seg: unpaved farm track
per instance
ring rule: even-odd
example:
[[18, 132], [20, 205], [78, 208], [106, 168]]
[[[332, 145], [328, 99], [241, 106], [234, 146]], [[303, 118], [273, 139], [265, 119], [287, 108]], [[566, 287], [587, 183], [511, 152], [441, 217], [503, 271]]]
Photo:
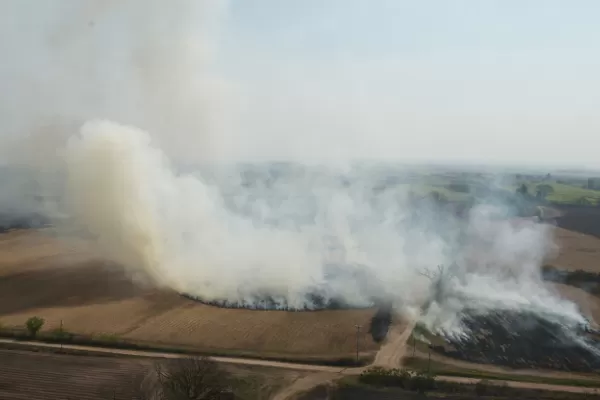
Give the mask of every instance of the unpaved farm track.
[[401, 365], [401, 361], [404, 356], [406, 348], [406, 344], [411, 334], [416, 321], [412, 321], [407, 324], [397, 325], [392, 325], [391, 329], [387, 336], [386, 341], [381, 347], [376, 356], [372, 366], [375, 366], [387, 368], [396, 368]]
[[288, 386], [276, 394], [273, 398], [273, 400], [286, 400], [292, 398], [298, 394], [307, 392], [320, 385], [335, 381], [341, 377], [341, 375], [330, 372], [323, 372], [308, 375], [298, 379]]
[[480, 364], [449, 357], [433, 352], [430, 355], [417, 349], [415, 355], [420, 358], [425, 359], [429, 357], [433, 360], [444, 364], [467, 370], [476, 370], [496, 374], [518, 376], [530, 376], [534, 375], [538, 377], [552, 379], [557, 379], [574, 378], [584, 380], [598, 381], [598, 377], [592, 377], [591, 374], [580, 374], [554, 370], [528, 369], [513, 369], [497, 365], [489, 364]]
[[[384, 343], [380, 348], [371, 366], [387, 368], [396, 368], [400, 366], [405, 353], [406, 343], [410, 336], [414, 327], [416, 321], [410, 321], [407, 323], [396, 323], [391, 325]], [[282, 400], [291, 399], [300, 393], [307, 392], [313, 388], [326, 383], [334, 381], [341, 378], [345, 375], [358, 375], [366, 369], [364, 366], [360, 368], [350, 368], [341, 370], [336, 374], [329, 372], [323, 372], [309, 375], [297, 380], [291, 385], [285, 388], [274, 397], [274, 400]]]
[[[327, 383], [348, 375], [358, 375], [366, 369], [366, 367], [356, 368], [345, 368], [304, 364], [298, 364], [252, 359], [221, 357], [212, 357], [215, 361], [228, 364], [277, 368], [309, 372], [315, 372], [313, 374], [300, 378], [273, 397], [278, 400], [290, 399], [301, 392], [305, 392], [316, 386]], [[101, 348], [97, 348], [88, 346], [64, 345], [63, 349], [67, 351], [74, 350], [81, 352], [85, 352], [118, 356], [131, 356], [143, 359], [172, 358], [182, 358], [187, 356], [183, 354], [164, 353]], [[581, 387], [552, 385], [548, 384], [505, 381], [497, 381], [501, 383], [505, 383], [509, 386], [518, 388], [568, 392], [577, 393], [589, 393], [592, 389]], [[41, 347], [59, 349], [61, 345], [55, 344], [32, 342], [24, 342], [2, 339], [0, 344], [29, 347], [33, 349]], [[476, 383], [480, 379], [438, 376], [437, 379], [451, 382]], [[38, 393], [38, 397], [26, 397], [33, 400], [43, 399]], [[52, 355], [52, 357], [64, 357], [61, 355]], [[85, 399], [88, 397], [73, 397], [79, 399]], [[44, 356], [44, 354], [36, 354], [36, 356]], [[54, 367], [49, 366], [50, 370]], [[59, 380], [64, 378], [55, 378]]]
[[[126, 339], [171, 344], [182, 344], [187, 347], [206, 346], [216, 351], [222, 349], [247, 350], [262, 354], [293, 355], [306, 354], [331, 357], [352, 356], [355, 348], [355, 324], [369, 326], [374, 310], [349, 310], [296, 313], [222, 309], [204, 305], [184, 299], [176, 294], [137, 287], [117, 268], [94, 259], [85, 243], [63, 243], [41, 232], [23, 231], [0, 234], [0, 324], [22, 326], [27, 318], [37, 314], [46, 319], [45, 329], [57, 329], [62, 321], [66, 329], [75, 333], [106, 333], [119, 335]], [[359, 375], [365, 368], [344, 368], [276, 362], [255, 359], [216, 357], [219, 362], [242, 365], [252, 365], [315, 372], [309, 376], [299, 379], [279, 394], [277, 398], [282, 399], [345, 375]], [[596, 269], [595, 261], [600, 253], [600, 239], [563, 230], [556, 230], [562, 248], [556, 263], [572, 269]], [[410, 323], [408, 327], [392, 326], [387, 339], [377, 354], [373, 365], [392, 368], [400, 366], [412, 328]], [[63, 346], [72, 349], [126, 356], [149, 357], [183, 357], [178, 354], [132, 351], [81, 346]], [[511, 382], [509, 386], [580, 392], [590, 391], [585, 388]], [[366, 352], [375, 351], [378, 347], [365, 328], [360, 339]], [[439, 377], [446, 380], [472, 382], [478, 381], [474, 379]], [[52, 344], [33, 343], [26, 346], [60, 347]]]

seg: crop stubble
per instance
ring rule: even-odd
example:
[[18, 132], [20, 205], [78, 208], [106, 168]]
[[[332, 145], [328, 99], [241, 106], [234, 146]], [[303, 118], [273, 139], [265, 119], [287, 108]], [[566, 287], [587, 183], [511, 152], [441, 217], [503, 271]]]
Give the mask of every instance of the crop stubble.
[[[137, 341], [192, 347], [210, 350], [239, 350], [276, 355], [297, 354], [316, 356], [347, 356], [353, 354], [356, 345], [355, 324], [363, 325], [359, 344], [362, 351], [375, 351], [378, 346], [367, 332], [374, 310], [329, 310], [313, 312], [256, 311], [240, 309], [223, 309], [197, 303], [170, 292], [137, 286], [116, 266], [101, 261], [85, 241], [61, 241], [42, 232], [17, 231], [0, 235], [0, 324], [7, 326], [22, 326], [27, 318], [37, 314], [46, 319], [45, 331], [59, 327], [62, 319], [64, 328], [74, 333], [89, 334], [110, 334]], [[600, 239], [557, 227], [554, 233], [561, 252], [550, 263], [560, 268], [598, 270], [597, 261], [600, 250]], [[582, 294], [576, 289], [559, 286], [559, 291], [596, 315], [597, 297]]]
[[11, 232], [0, 236], [0, 324], [7, 326], [21, 326], [30, 316], [37, 315], [46, 319], [44, 330], [57, 329], [62, 322], [64, 328], [72, 333], [89, 334], [112, 334], [128, 340], [169, 345], [179, 345], [206, 350], [240, 350], [277, 356], [294, 355], [329, 357], [352, 356], [356, 347], [356, 324], [362, 325], [360, 340], [361, 351], [375, 351], [378, 347], [368, 332], [374, 310], [328, 310], [313, 312], [260, 311], [218, 308], [192, 301], [172, 292], [135, 285], [120, 268], [100, 260], [85, 242], [62, 242], [41, 232]]

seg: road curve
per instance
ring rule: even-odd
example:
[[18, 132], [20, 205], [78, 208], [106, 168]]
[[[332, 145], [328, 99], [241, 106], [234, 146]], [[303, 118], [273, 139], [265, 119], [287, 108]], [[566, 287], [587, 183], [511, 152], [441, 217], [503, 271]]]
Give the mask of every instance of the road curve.
[[[258, 366], [315, 372], [319, 372], [319, 379], [306, 379], [306, 382], [299, 382], [299, 386], [303, 387], [310, 382], [319, 384], [324, 383], [330, 378], [347, 375], [358, 375], [368, 367], [350, 368], [290, 363], [246, 358], [224, 357], [210, 357], [215, 361], [229, 364]], [[0, 344], [15, 345], [22, 347], [39, 348], [52, 348], [87, 352], [91, 354], [96, 353], [149, 358], [168, 358], [172, 359], [188, 357], [188, 354], [179, 354], [175, 353], [117, 349], [88, 346], [37, 342], [28, 342], [9, 339], [0, 339]], [[572, 386], [567, 386], [537, 383], [509, 381], [494, 381], [501, 383], [505, 383], [509, 386], [518, 388], [579, 393], [589, 393], [595, 389]], [[476, 383], [481, 379], [441, 376], [437, 376], [437, 380], [465, 383]]]

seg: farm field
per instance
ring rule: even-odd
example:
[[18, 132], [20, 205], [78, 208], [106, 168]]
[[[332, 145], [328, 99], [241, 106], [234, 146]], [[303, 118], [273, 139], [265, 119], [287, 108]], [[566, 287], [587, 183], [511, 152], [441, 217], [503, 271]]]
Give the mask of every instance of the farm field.
[[591, 236], [600, 237], [600, 207], [592, 207], [561, 206], [563, 207], [558, 207], [558, 211], [563, 214], [556, 219], [557, 225], [565, 229], [586, 234]]
[[201, 304], [182, 297], [176, 293], [135, 285], [119, 267], [99, 261], [84, 242], [64, 244], [40, 231], [17, 231], [0, 235], [0, 325], [7, 327], [22, 326], [27, 319], [35, 315], [45, 318], [44, 332], [62, 326], [71, 333], [117, 338], [148, 344], [155, 344], [223, 354], [323, 360], [354, 357], [356, 349], [356, 324], [362, 325], [360, 340], [361, 351], [366, 354], [375, 352], [379, 346], [368, 331], [375, 310], [333, 310], [309, 312], [258, 311], [239, 309], [224, 309]]
[[[140, 378], [153, 369], [154, 359], [122, 357], [105, 357], [7, 350], [0, 349], [0, 399], [29, 400], [130, 400]], [[248, 386], [247, 390], [256, 395], [266, 398], [283, 386], [303, 375], [300, 371], [283, 371], [265, 367], [236, 366], [226, 365], [225, 369]]]
[[150, 366], [147, 360], [143, 362], [132, 359], [100, 357], [72, 356], [0, 350], [0, 399], [29, 400], [73, 399], [84, 400], [115, 399], [131, 399], [131, 379], [136, 375], [142, 372]]
[[558, 254], [554, 258], [550, 259], [547, 263], [558, 268], [568, 270], [582, 270], [592, 272], [600, 272], [600, 238], [590, 235], [558, 227], [554, 231], [555, 241], [559, 248]]
[[564, 298], [569, 300], [577, 304], [584, 315], [592, 318], [592, 322], [591, 325], [596, 329], [600, 328], [598, 324], [600, 321], [600, 299], [592, 294], [588, 293], [582, 289], [572, 286], [564, 284], [553, 284], [554, 289]]
[[582, 270], [590, 272], [600, 273], [600, 208], [594, 207], [565, 207], [557, 207], [554, 213], [558, 215], [555, 219], [556, 228], [554, 231], [555, 241], [560, 250], [555, 259], [549, 260], [549, 264], [561, 269], [570, 270]]
[[[576, 204], [583, 199], [585, 199], [592, 205], [596, 205], [600, 200], [600, 191], [594, 190], [579, 186], [569, 184], [552, 182], [538, 182], [534, 183], [528, 182], [526, 184], [530, 194], [536, 194], [536, 187], [541, 184], [552, 187], [552, 192], [546, 196], [546, 200], [553, 204], [562, 205]], [[519, 185], [510, 188], [514, 191]]]
[[[226, 309], [200, 304], [168, 291], [134, 284], [120, 267], [102, 261], [85, 240], [61, 241], [43, 231], [14, 231], [0, 235], [0, 327], [22, 327], [27, 319], [38, 315], [47, 321], [42, 331], [48, 332], [62, 326], [68, 332], [101, 338], [120, 339], [142, 344], [202, 351], [227, 355], [239, 355], [288, 359], [303, 361], [324, 361], [355, 357], [356, 336], [355, 323], [362, 326], [359, 339], [361, 354], [373, 356], [379, 347], [368, 330], [376, 310], [331, 310], [311, 312], [256, 311], [240, 309]], [[600, 238], [558, 227], [555, 230], [555, 238], [560, 250], [557, 256], [547, 262], [561, 269], [599, 271]], [[557, 290], [564, 296], [578, 303], [584, 312], [598, 321], [600, 310], [597, 298], [579, 289], [564, 285], [556, 285]]]

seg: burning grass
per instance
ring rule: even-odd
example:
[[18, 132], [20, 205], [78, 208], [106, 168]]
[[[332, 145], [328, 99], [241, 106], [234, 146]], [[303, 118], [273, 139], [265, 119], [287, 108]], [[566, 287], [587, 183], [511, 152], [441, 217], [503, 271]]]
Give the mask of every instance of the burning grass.
[[[137, 286], [115, 266], [90, 261], [90, 254], [84, 243], [83, 247], [67, 246], [54, 238], [35, 231], [21, 231], [0, 235], [0, 324], [7, 328], [20, 327], [34, 314], [47, 320], [41, 336], [62, 326], [71, 333], [85, 337], [111, 335], [119, 337], [123, 341], [164, 348], [176, 348], [207, 353], [248, 356], [322, 363], [337, 362], [341, 359], [354, 359], [356, 348], [356, 324], [363, 326], [359, 338], [361, 356], [370, 357], [380, 346], [369, 328], [377, 312], [376, 308], [360, 309], [324, 309], [317, 312], [286, 312], [270, 310], [260, 311], [214, 307], [187, 299], [176, 293]], [[378, 335], [386, 330], [379, 326]]]
[[556, 319], [526, 311], [497, 310], [486, 314], [465, 314], [462, 323], [471, 334], [463, 337], [444, 336], [444, 344], [431, 347], [436, 351], [449, 357], [475, 363], [501, 365], [513, 368], [552, 369], [577, 372], [597, 372], [600, 368], [600, 341], [588, 326], [581, 326], [578, 330], [574, 330]]

